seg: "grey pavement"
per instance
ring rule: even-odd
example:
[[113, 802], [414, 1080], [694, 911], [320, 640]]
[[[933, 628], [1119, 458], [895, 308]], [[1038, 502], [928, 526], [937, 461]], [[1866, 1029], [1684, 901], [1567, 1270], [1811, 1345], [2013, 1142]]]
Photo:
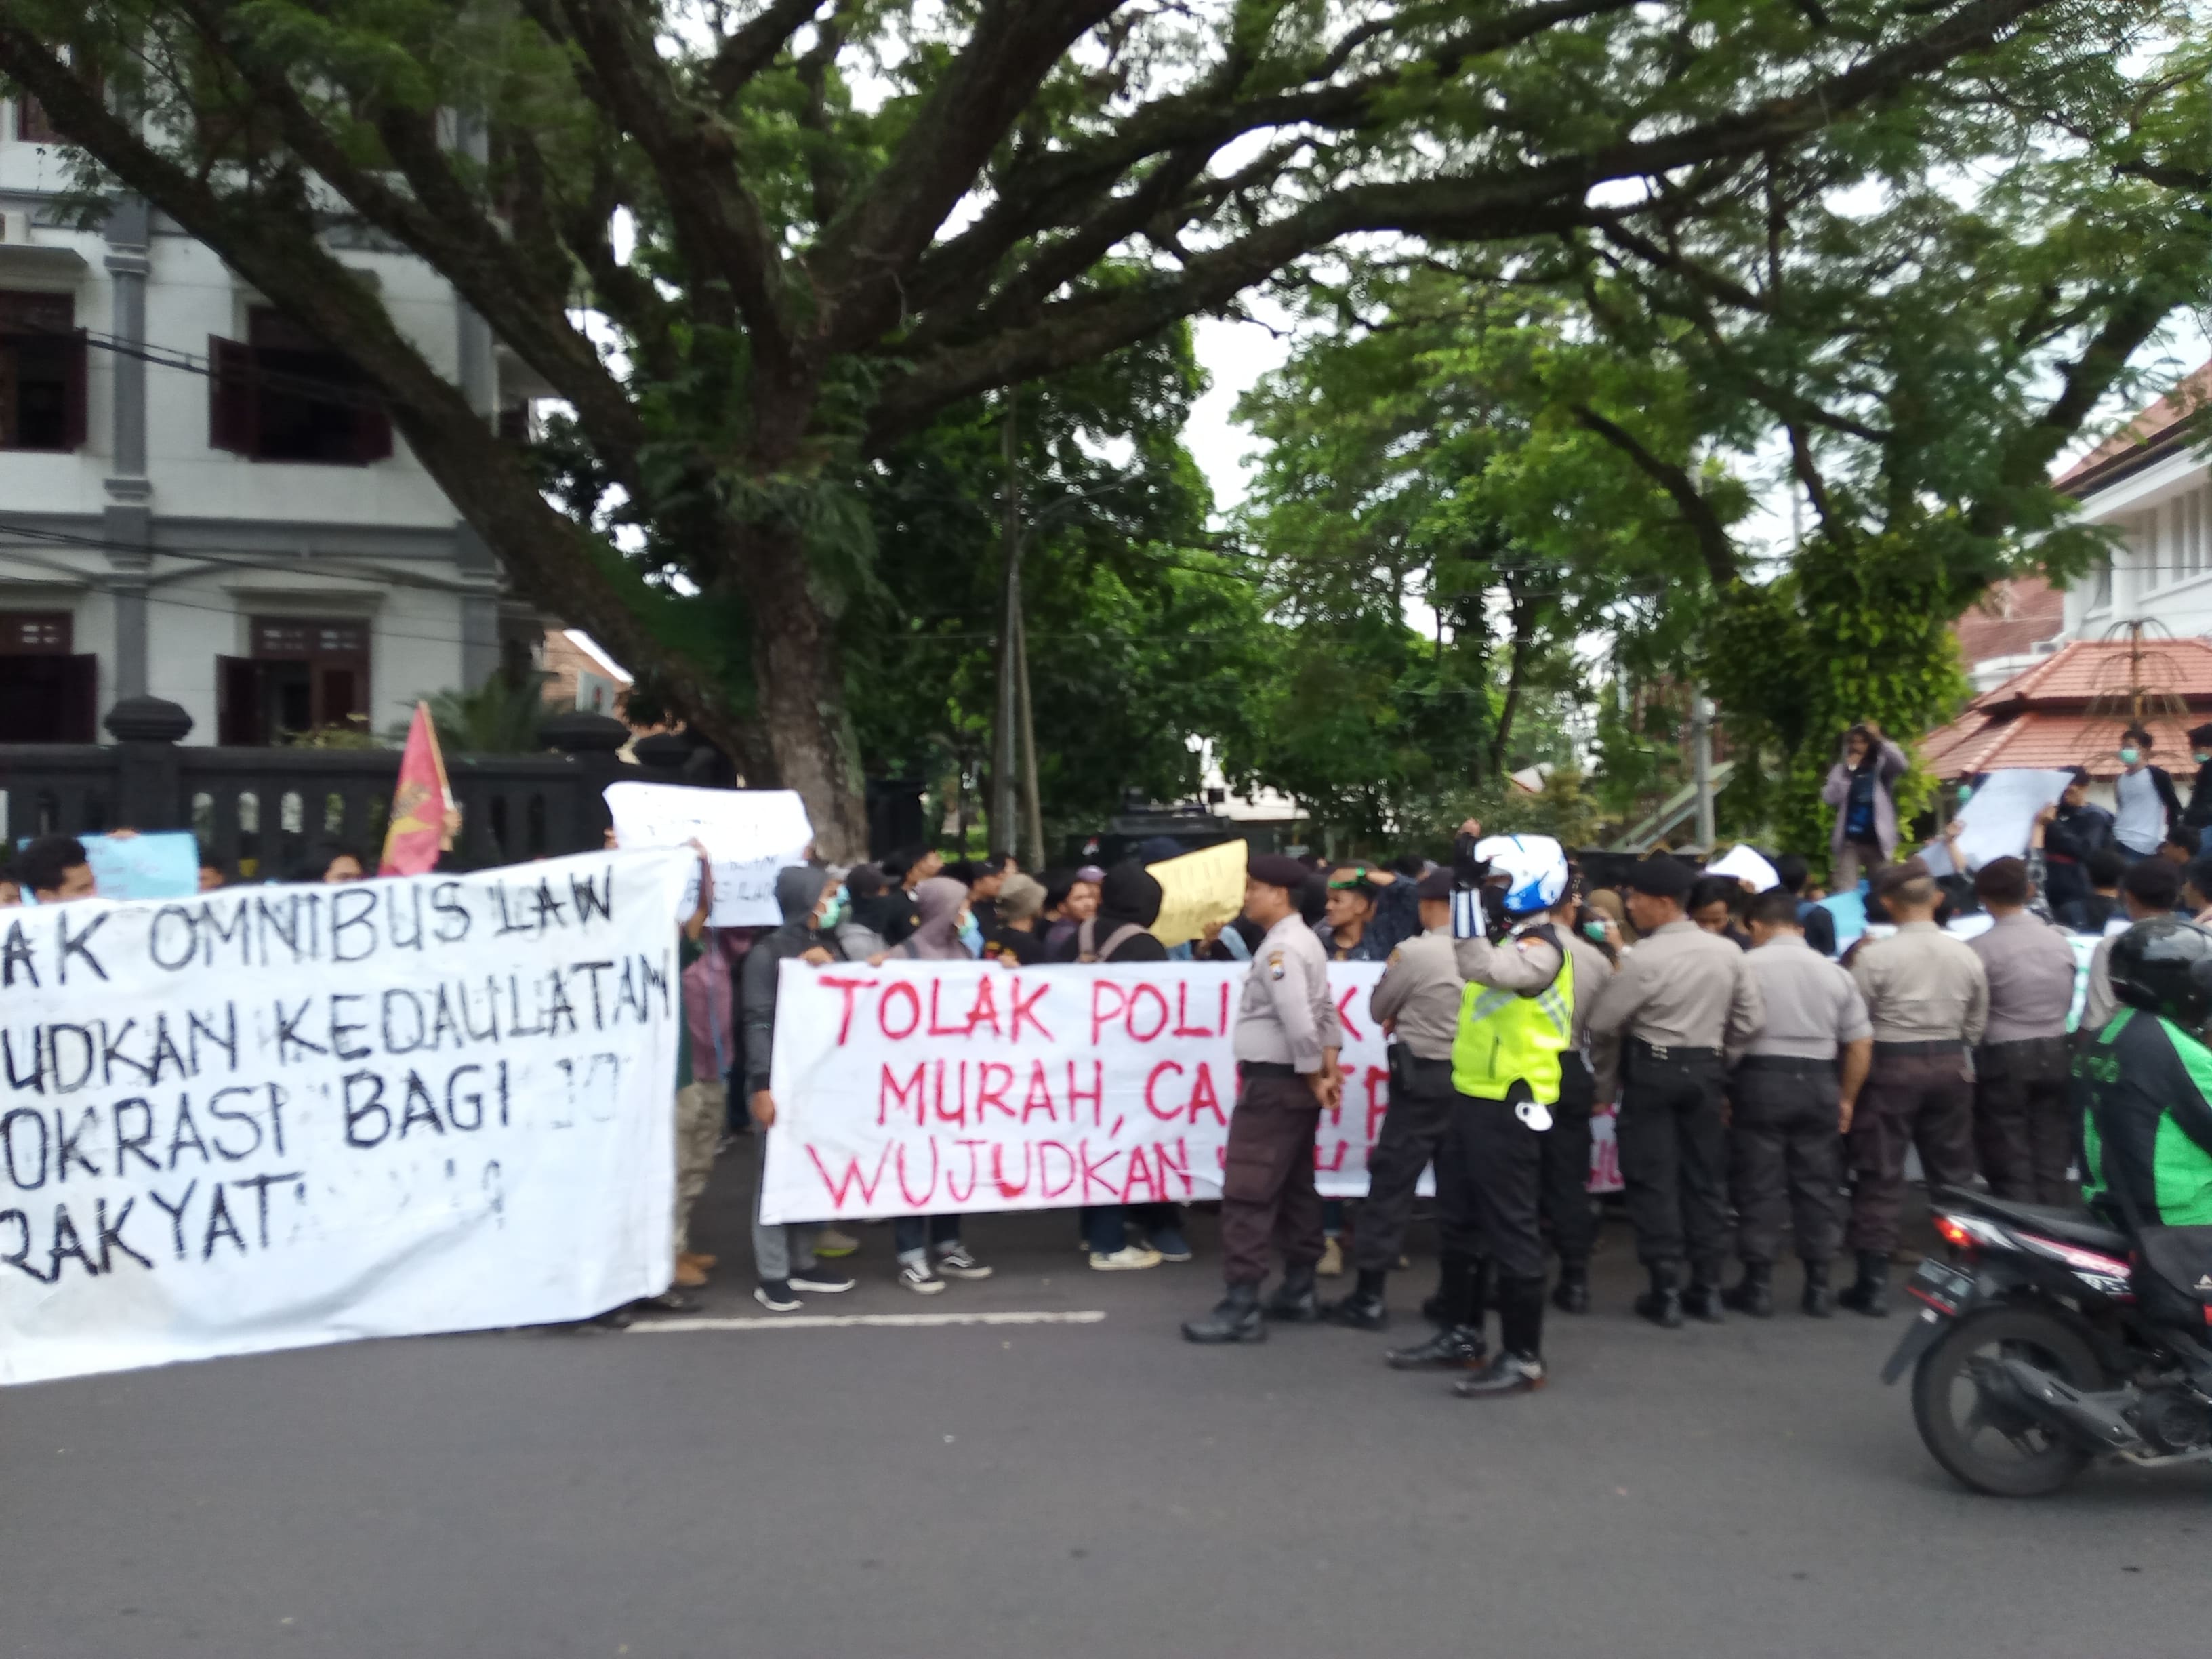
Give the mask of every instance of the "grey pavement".
[[[15, 1659], [158, 1656], [635, 1656], [1573, 1655], [1740, 1656], [2203, 1655], [2212, 1472], [2105, 1473], [2053, 1501], [2000, 1503], [1954, 1487], [1918, 1446], [1905, 1395], [1875, 1378], [1900, 1321], [1775, 1319], [1662, 1334], [1632, 1319], [1629, 1235], [1608, 1224], [1594, 1316], [1552, 1322], [1553, 1387], [1535, 1397], [1478, 1406], [1379, 1364], [1386, 1338], [1304, 1328], [1234, 1351], [1187, 1346], [1175, 1326], [1216, 1293], [1211, 1224], [1197, 1222], [1198, 1261], [1134, 1274], [1092, 1274], [1074, 1249], [1072, 1215], [975, 1218], [969, 1237], [1000, 1275], [924, 1301], [890, 1283], [888, 1230], [865, 1228], [860, 1289], [809, 1312], [1103, 1311], [1098, 1323], [884, 1328], [526, 1332], [365, 1344], [0, 1392], [0, 1654]], [[719, 1169], [702, 1243], [725, 1255], [712, 1314], [759, 1317], [742, 1264], [744, 1152]], [[1401, 1340], [1434, 1265], [1424, 1258], [1392, 1285]]]

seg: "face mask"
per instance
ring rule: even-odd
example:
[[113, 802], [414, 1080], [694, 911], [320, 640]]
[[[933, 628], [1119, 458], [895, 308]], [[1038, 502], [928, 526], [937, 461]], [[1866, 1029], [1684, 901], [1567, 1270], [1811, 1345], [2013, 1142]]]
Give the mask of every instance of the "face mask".
[[981, 930], [971, 915], [959, 929], [957, 938], [971, 957], [980, 955], [982, 941]]
[[1973, 793], [1972, 785], [1962, 784], [1957, 789], [1957, 799], [1962, 804], [1971, 799]]
[[846, 886], [841, 884], [835, 892], [829, 908], [822, 915], [817, 925], [821, 931], [832, 931], [841, 924], [849, 908], [849, 895]]
[[2140, 757], [2140, 752], [2136, 747], [2127, 746], [2119, 749], [2118, 752], [2118, 757], [2124, 764], [2131, 766], [2136, 763]]
[[1603, 941], [1607, 934], [1605, 925], [1601, 922], [1591, 921], [1583, 924], [1583, 930], [1588, 937], [1595, 941]]
[[2196, 762], [2200, 764], [2212, 763], [2212, 751], [2197, 750], [2194, 756]]

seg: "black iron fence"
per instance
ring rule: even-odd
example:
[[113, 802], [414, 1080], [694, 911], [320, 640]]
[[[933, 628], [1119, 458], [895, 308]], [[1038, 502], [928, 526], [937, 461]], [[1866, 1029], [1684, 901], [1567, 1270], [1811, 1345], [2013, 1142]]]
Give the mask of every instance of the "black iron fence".
[[[118, 828], [191, 830], [231, 878], [283, 878], [310, 850], [329, 843], [356, 852], [372, 866], [384, 838], [401, 751], [183, 746], [192, 720], [179, 705], [150, 696], [120, 702], [105, 720], [112, 744], [0, 744], [0, 833], [8, 847], [46, 832], [88, 833]], [[681, 738], [648, 738], [636, 744], [635, 763], [617, 753], [630, 738], [627, 726], [607, 716], [573, 713], [550, 716], [540, 731], [551, 752], [537, 755], [447, 755], [446, 768], [464, 820], [453, 858], [461, 868], [479, 868], [599, 848], [608, 823], [602, 791], [620, 777], [698, 783], [693, 745]]]

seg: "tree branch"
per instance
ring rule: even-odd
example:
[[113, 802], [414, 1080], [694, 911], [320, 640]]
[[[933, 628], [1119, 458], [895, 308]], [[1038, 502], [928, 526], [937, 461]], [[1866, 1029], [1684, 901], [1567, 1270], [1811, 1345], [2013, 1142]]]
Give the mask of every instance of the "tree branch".
[[729, 35], [700, 77], [702, 84], [718, 101], [726, 103], [769, 65], [792, 35], [817, 14], [824, 0], [774, 0], [767, 8]]
[[1571, 411], [1577, 422], [1620, 451], [1673, 501], [1685, 524], [1694, 537], [1715, 589], [1726, 589], [1738, 576], [1736, 553], [1729, 532], [1686, 470], [1659, 457], [1626, 428], [1583, 404]]

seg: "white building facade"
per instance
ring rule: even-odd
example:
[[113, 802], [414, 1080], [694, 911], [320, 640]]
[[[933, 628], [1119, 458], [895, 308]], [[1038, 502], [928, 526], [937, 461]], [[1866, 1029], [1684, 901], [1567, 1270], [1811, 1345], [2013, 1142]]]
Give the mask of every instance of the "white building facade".
[[[64, 222], [70, 155], [45, 137], [35, 111], [0, 106], [0, 742], [94, 742], [102, 714], [120, 699], [149, 695], [179, 703], [193, 719], [191, 744], [268, 744], [318, 728], [395, 726], [422, 695], [481, 684], [503, 660], [529, 657], [543, 625], [533, 611], [505, 600], [495, 563], [358, 384], [356, 371], [270, 307], [217, 257], [136, 198], [121, 198], [89, 229]], [[379, 292], [398, 325], [490, 421], [513, 431], [526, 423], [530, 381], [441, 277], [404, 252], [331, 240], [348, 270]]]
[[2143, 621], [2175, 637], [2212, 635], [2212, 466], [2203, 452], [2206, 434], [2192, 418], [2212, 391], [2212, 363], [2208, 363], [2063, 477], [2061, 484], [2077, 497], [2085, 520], [2119, 529], [2124, 540], [2108, 564], [2071, 585], [2065, 595], [2063, 629], [2057, 641], [2100, 638], [2130, 621]]

